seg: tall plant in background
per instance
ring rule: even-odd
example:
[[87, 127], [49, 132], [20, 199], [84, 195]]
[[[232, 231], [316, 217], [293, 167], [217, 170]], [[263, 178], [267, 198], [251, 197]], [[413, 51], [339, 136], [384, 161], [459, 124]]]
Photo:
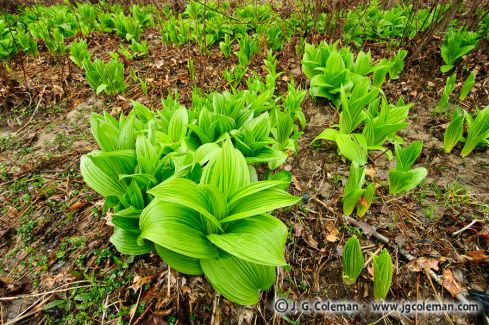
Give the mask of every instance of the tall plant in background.
[[104, 92], [109, 95], [113, 95], [124, 92], [126, 88], [124, 76], [124, 64], [117, 59], [113, 58], [112, 60], [106, 63], [98, 58], [93, 63], [90, 59], [85, 59], [82, 64], [84, 69], [86, 78], [92, 88], [95, 89], [97, 94]]
[[469, 31], [464, 27], [460, 27], [462, 28], [456, 29], [451, 28], [446, 32], [444, 40], [441, 47], [441, 55], [443, 59], [445, 64], [440, 68], [441, 72], [445, 73], [451, 70], [454, 66], [457, 61], [465, 55], [472, 51], [476, 47], [478, 40], [478, 34], [474, 32]]

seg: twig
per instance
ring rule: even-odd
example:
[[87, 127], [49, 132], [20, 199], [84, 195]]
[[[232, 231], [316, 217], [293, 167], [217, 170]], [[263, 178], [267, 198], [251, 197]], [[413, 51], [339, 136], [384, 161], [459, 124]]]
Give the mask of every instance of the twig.
[[463, 228], [457, 231], [452, 233], [452, 235], [456, 235], [468, 229], [473, 225], [478, 222], [482, 222], [481, 220], [475, 219], [473, 221]]
[[[37, 112], [39, 107], [42, 100], [42, 96], [39, 100], [32, 114], [27, 122], [19, 129], [15, 132], [15, 135], [19, 134], [19, 132], [26, 128], [31, 122], [33, 118]], [[47, 86], [45, 86], [41, 92], [40, 95], [41, 97]]]
[[131, 324], [134, 316], [137, 311], [137, 307], [138, 307], [142, 292], [142, 288], [143, 287], [139, 288], [139, 293], [136, 303], [133, 308], [135, 309], [133, 310], [135, 311], [131, 312], [131, 316], [129, 321], [129, 325]]
[[[94, 286], [91, 284], [87, 285], [85, 285], [73, 287], [62, 289], [56, 289], [51, 291], [34, 294], [22, 295], [10, 297], [0, 297], [0, 301], [8, 301], [32, 297], [36, 297], [46, 295], [68, 291], [80, 288], [89, 287]], [[84, 280], [83, 280], [71, 283], [70, 284], [84, 282], [88, 282]], [[65, 286], [64, 284], [63, 286], [59, 286], [61, 287]], [[69, 284], [65, 284], [68, 285], [70, 285]]]
[[217, 306], [219, 302], [220, 294], [218, 293], [217, 292], [214, 298], [213, 304], [213, 308], [212, 313], [211, 320], [210, 324], [213, 325], [215, 324], [215, 317]]

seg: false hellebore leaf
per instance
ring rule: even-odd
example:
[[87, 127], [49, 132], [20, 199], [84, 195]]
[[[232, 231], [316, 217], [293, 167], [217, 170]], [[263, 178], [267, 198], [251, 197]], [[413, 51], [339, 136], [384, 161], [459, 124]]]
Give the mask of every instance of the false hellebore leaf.
[[453, 148], [462, 138], [464, 122], [464, 113], [460, 109], [456, 109], [453, 114], [452, 119], [445, 132], [444, 137], [444, 148], [446, 153], [450, 153]]
[[345, 185], [343, 197], [343, 213], [347, 215], [351, 215], [356, 206], [357, 208], [357, 215], [360, 217], [364, 216], [372, 201], [375, 190], [373, 184], [369, 184], [365, 189], [362, 188], [365, 180], [365, 167], [360, 167], [357, 162], [353, 161], [350, 168], [349, 176]]
[[343, 271], [342, 276], [343, 280], [346, 285], [351, 285], [355, 283], [358, 277], [362, 271], [364, 264], [364, 258], [360, 244], [356, 236], [354, 235], [346, 241], [344, 246], [342, 259], [343, 265]]
[[417, 159], [421, 153], [423, 143], [421, 141], [417, 141], [410, 144], [407, 148], [403, 149], [399, 144], [395, 144], [396, 162], [396, 168], [389, 171], [389, 194], [397, 194], [407, 192], [415, 187], [426, 177], [427, 173], [426, 168], [422, 167], [411, 169], [411, 167]]
[[385, 299], [387, 295], [390, 288], [392, 282], [393, 270], [392, 261], [388, 251], [384, 248], [379, 256], [373, 256], [374, 272], [374, 295], [375, 299]]

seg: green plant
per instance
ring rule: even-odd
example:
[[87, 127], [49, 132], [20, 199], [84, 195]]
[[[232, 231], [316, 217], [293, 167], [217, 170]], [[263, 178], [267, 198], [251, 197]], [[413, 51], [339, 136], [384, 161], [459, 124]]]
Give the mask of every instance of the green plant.
[[398, 144], [395, 145], [396, 164], [396, 168], [389, 171], [389, 194], [397, 194], [407, 192], [415, 187], [426, 177], [427, 173], [426, 168], [422, 167], [411, 169], [412, 166], [421, 154], [423, 143], [422, 141], [415, 141], [405, 148], [404, 149]]
[[373, 256], [374, 274], [374, 295], [375, 299], [382, 300], [386, 298], [392, 282], [393, 272], [392, 260], [387, 250], [384, 248], [379, 256]]
[[49, 51], [50, 52], [54, 54], [59, 54], [62, 56], [64, 56], [66, 52], [65, 39], [64, 34], [58, 29], [53, 29], [55, 30], [50, 33], [46, 35], [45, 34], [44, 42]]
[[[187, 117], [186, 109], [181, 107], [174, 110], [168, 126], [167, 135], [154, 142], [145, 135], [138, 134], [137, 129], [157, 126], [151, 122], [155, 115], [138, 104], [129, 116], [118, 123], [107, 114], [103, 116], [93, 115], [92, 130], [102, 150], [82, 157], [81, 168], [83, 177], [90, 186], [106, 197], [106, 207], [114, 207], [116, 211], [112, 217], [112, 223], [116, 226], [111, 241], [119, 251], [128, 254], [143, 254], [155, 248], [159, 255], [171, 266], [178, 271], [190, 274], [205, 274], [214, 287], [228, 299], [241, 304], [253, 304], [257, 302], [259, 291], [268, 289], [275, 280], [275, 266], [285, 265], [283, 254], [287, 233], [286, 226], [267, 212], [296, 203], [301, 199], [291, 195], [282, 189], [290, 183], [282, 180], [257, 181], [241, 152], [233, 147], [230, 140], [224, 140], [222, 148], [213, 144], [201, 147], [195, 155], [205, 166], [196, 174], [192, 172], [192, 156], [185, 168], [190, 174], [178, 172], [179, 155], [161, 156], [164, 151], [156, 149], [167, 146], [163, 141], [183, 141], [186, 134]], [[182, 178], [178, 175], [186, 176], [195, 175], [189, 178]], [[172, 164], [176, 168], [172, 174]], [[169, 157], [174, 161], [171, 165]]]
[[77, 41], [73, 41], [69, 47], [70, 55], [70, 59], [78, 66], [82, 67], [83, 63], [83, 61], [87, 60], [91, 60], [91, 54], [88, 50], [87, 44], [86, 40], [81, 39]]
[[148, 85], [146, 80], [142, 78], [139, 78], [140, 85], [144, 95], [147, 95], [148, 93]]
[[252, 59], [254, 54], [258, 53], [260, 50], [260, 46], [259, 42], [256, 37], [252, 37], [248, 35], [238, 39], [239, 51], [234, 53], [238, 58], [240, 66], [246, 67], [251, 59]]
[[476, 47], [478, 40], [477, 41], [478, 35], [474, 32], [467, 31], [465, 27], [460, 27], [462, 28], [456, 29], [451, 28], [446, 32], [444, 40], [441, 47], [441, 55], [444, 61], [445, 65], [442, 65], [440, 69], [443, 73], [450, 71], [454, 66], [457, 61], [465, 55], [472, 51]]
[[223, 74], [225, 79], [230, 86], [234, 89], [238, 87], [248, 70], [248, 68], [241, 65], [237, 65], [231, 69], [224, 69]]
[[356, 84], [366, 79], [371, 82], [372, 87], [380, 87], [384, 82], [388, 74], [391, 79], [397, 79], [404, 66], [404, 59], [408, 52], [404, 50], [399, 50], [392, 59], [383, 59], [376, 63], [371, 62], [371, 54], [360, 51], [356, 58], [349, 47], [337, 48], [338, 42], [331, 44], [323, 42], [317, 46], [306, 44], [302, 62], [302, 69], [305, 75], [311, 80], [310, 85], [310, 92], [313, 97], [322, 97], [332, 101], [337, 108], [340, 104], [340, 95], [342, 87], [347, 94], [353, 89]]
[[220, 50], [221, 50], [225, 58], [227, 58], [230, 56], [231, 50], [232, 42], [231, 38], [229, 34], [225, 34], [224, 36], [224, 40], [219, 43]]
[[357, 216], [362, 217], [364, 216], [371, 204], [375, 191], [374, 185], [371, 183], [365, 188], [363, 188], [365, 180], [365, 167], [360, 167], [356, 161], [352, 161], [348, 178], [344, 188], [343, 199], [343, 213], [346, 215], [351, 215], [356, 206], [357, 208]]
[[132, 40], [131, 38], [131, 44], [129, 47], [130, 51], [131, 50], [135, 57], [142, 57], [147, 56], [149, 51], [149, 47], [145, 41], [138, 41], [133, 38]]
[[[313, 97], [323, 97], [329, 99], [336, 105], [342, 86], [346, 90], [353, 86], [350, 76], [351, 76], [340, 53], [335, 48], [329, 55], [325, 64], [324, 68], [320, 67], [314, 68], [315, 71], [318, 70], [322, 71], [323, 73], [315, 75], [311, 78], [310, 88], [310, 92]], [[311, 68], [306, 65], [307, 69], [304, 69], [304, 62], [303, 65], [303, 69], [307, 76], [306, 71]], [[306, 47], [306, 52], [305, 57], [308, 52]]]
[[388, 156], [391, 156], [390, 150], [384, 147], [384, 143], [387, 141], [394, 143], [399, 141], [396, 135], [397, 132], [407, 127], [406, 119], [408, 118], [410, 108], [412, 107], [412, 104], [406, 104], [401, 96], [396, 105], [387, 103], [387, 101], [384, 97], [379, 105], [379, 98], [370, 103], [365, 122], [365, 126], [362, 133], [366, 139], [369, 150], [378, 150], [385, 151]]
[[344, 283], [347, 285], [351, 285], [355, 283], [358, 277], [361, 273], [363, 269], [364, 263], [364, 258], [361, 247], [359, 241], [355, 235], [354, 235], [348, 239], [345, 244], [343, 250], [342, 262], [343, 266], [342, 278]]
[[304, 114], [301, 108], [301, 105], [308, 91], [295, 87], [294, 79], [293, 78], [289, 84], [288, 83], [288, 88], [287, 95], [283, 101], [284, 109], [294, 120], [298, 120], [302, 129], [304, 129], [306, 124], [306, 119]]
[[86, 78], [93, 89], [95, 89], [97, 94], [104, 92], [111, 96], [125, 91], [126, 87], [124, 79], [124, 64], [117, 59], [113, 58], [112, 60], [106, 63], [98, 58], [93, 62], [90, 60], [84, 60], [82, 64], [84, 69]]
[[275, 86], [276, 79], [283, 73], [277, 73], [277, 62], [276, 55], [274, 55], [272, 50], [271, 49], [267, 51], [267, 55], [265, 59], [263, 61], [267, 72], [266, 79], [266, 83], [268, 87]]
[[459, 100], [463, 101], [467, 96], [468, 95], [475, 84], [475, 72], [472, 71], [467, 78], [464, 83], [460, 91]]
[[[396, 106], [388, 104], [384, 97], [381, 105], [378, 97], [379, 91], [377, 88], [371, 88], [369, 80], [365, 78], [357, 82], [349, 97], [342, 87], [340, 91], [341, 95], [341, 110], [339, 124], [324, 130], [312, 142], [322, 139], [332, 141], [336, 143], [341, 154], [351, 161], [355, 161], [363, 166], [367, 161], [369, 150], [374, 150], [383, 151], [391, 158], [391, 152], [383, 146], [386, 141], [392, 142], [396, 142], [396, 133], [407, 126], [406, 120], [411, 105], [406, 105], [401, 97]], [[354, 132], [364, 123], [363, 133], [359, 134]]]
[[149, 191], [156, 198], [142, 213], [140, 221], [141, 232], [139, 243], [148, 240], [156, 244], [156, 251], [170, 266], [179, 271], [190, 274], [204, 274], [218, 291], [232, 301], [246, 305], [255, 304], [258, 300], [259, 290], [267, 290], [275, 280], [275, 266], [286, 264], [283, 258], [283, 251], [287, 235], [286, 227], [277, 219], [264, 213], [296, 203], [300, 198], [295, 197], [280, 189], [284, 182], [280, 181], [270, 181], [250, 182], [250, 173], [245, 160], [241, 153], [232, 147], [231, 142], [225, 141], [222, 148], [209, 162], [204, 170], [199, 184], [183, 179], [169, 179]]
[[453, 74], [447, 78], [445, 87], [444, 88], [443, 92], [437, 107], [437, 112], [440, 113], [443, 111], [445, 111], [449, 101], [449, 97], [455, 88], [456, 74], [455, 72], [454, 74]]
[[453, 115], [450, 123], [445, 131], [444, 136], [444, 149], [446, 153], [450, 153], [454, 146], [463, 138], [464, 124], [465, 117], [464, 115], [464, 111], [460, 109], [456, 109], [453, 113]]
[[0, 20], [0, 59], [5, 59], [11, 56], [16, 53], [16, 48], [13, 37], [12, 36], [10, 28], [7, 26], [7, 22], [5, 20], [1, 19]]
[[188, 58], [187, 62], [187, 66], [190, 77], [192, 81], [195, 80], [195, 72], [194, 63], [192, 59], [193, 58]]
[[142, 28], [138, 20], [130, 16], [126, 16], [122, 13], [117, 13], [113, 17], [114, 28], [118, 35], [128, 41], [133, 39], [138, 40], [142, 31]]
[[489, 138], [489, 106], [487, 106], [482, 110], [477, 112], [475, 119], [467, 113], [465, 115], [465, 119], [467, 123], [467, 136], [465, 140], [465, 144], [461, 152], [461, 156], [464, 157], [468, 156], [478, 145], [487, 146]]
[[[489, 137], [489, 106], [486, 106], [484, 109], [476, 113], [475, 119], [468, 113], [459, 109], [454, 111], [451, 122], [450, 123], [445, 131], [443, 146], [448, 154], [459, 141], [464, 141], [465, 143], [460, 154], [463, 158], [467, 156], [478, 146], [487, 146]], [[467, 121], [467, 136], [464, 140], [463, 133], [464, 135], [464, 121]]]
[[17, 25], [15, 36], [16, 41], [19, 46], [24, 52], [24, 53], [36, 56], [40, 53], [38, 53], [38, 48], [36, 40], [35, 40], [20, 22], [18, 22]]

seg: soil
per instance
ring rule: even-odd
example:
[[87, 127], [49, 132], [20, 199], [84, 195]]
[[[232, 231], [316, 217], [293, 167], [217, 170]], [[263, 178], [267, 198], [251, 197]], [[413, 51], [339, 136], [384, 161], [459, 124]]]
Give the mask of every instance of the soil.
[[[133, 258], [120, 255], [109, 243], [111, 228], [102, 212], [103, 199], [85, 185], [79, 171], [79, 156], [97, 148], [89, 129], [89, 113], [106, 110], [114, 114], [131, 110], [130, 100], [136, 100], [150, 107], [160, 107], [160, 100], [175, 88], [179, 90], [181, 104], [190, 105], [192, 88], [197, 85], [207, 91], [222, 91], [228, 88], [222, 77], [224, 69], [237, 63], [235, 58], [224, 59], [216, 44], [202, 57], [197, 46], [178, 47], [161, 44], [157, 30], [149, 30], [143, 35], [150, 45], [149, 57], [125, 63], [149, 83], [149, 92], [144, 96], [138, 84], [128, 77], [129, 90], [123, 95], [112, 98], [97, 96], [84, 80], [81, 70], [64, 58], [51, 55], [44, 48], [38, 57], [16, 57], [10, 63], [15, 89], [4, 84], [0, 94], [3, 104], [0, 120], [0, 166], [2, 171], [0, 229], [0, 297], [23, 296], [15, 300], [0, 300], [0, 315], [3, 323], [21, 316], [23, 324], [46, 323], [59, 319], [72, 320], [66, 315], [86, 313], [93, 323], [116, 323], [119, 312], [134, 324], [196, 324], [205, 323], [224, 324], [289, 323], [270, 309], [274, 298], [370, 301], [372, 294], [372, 271], [370, 265], [354, 286], [344, 286], [341, 275], [341, 254], [345, 238], [362, 232], [342, 219], [341, 197], [349, 166], [330, 143], [311, 145], [312, 139], [325, 128], [338, 122], [338, 115], [332, 105], [320, 100], [306, 99], [303, 105], [308, 124], [299, 143], [299, 155], [290, 158], [284, 168], [293, 173], [292, 193], [303, 197], [303, 201], [291, 210], [276, 213], [290, 230], [285, 256], [290, 267], [279, 269], [276, 286], [263, 294], [259, 306], [240, 307], [217, 295], [205, 278], [183, 275], [171, 270], [155, 253]], [[368, 178], [376, 184], [377, 197], [363, 220], [396, 245], [416, 257], [430, 259], [431, 265], [424, 267], [465, 288], [489, 292], [488, 256], [489, 240], [488, 208], [489, 200], [489, 154], [485, 148], [475, 150], [468, 158], [459, 158], [461, 147], [457, 146], [450, 155], [443, 152], [443, 132], [450, 118], [432, 114], [447, 78], [439, 72], [441, 61], [435, 44], [423, 52], [423, 57], [408, 61], [400, 77], [383, 87], [390, 102], [396, 102], [400, 96], [413, 105], [410, 114], [410, 126], [400, 134], [408, 141], [424, 140], [424, 147], [419, 164], [429, 169], [428, 177], [419, 188], [404, 195], [388, 196], [386, 188], [388, 169], [394, 163], [376, 152], [370, 155]], [[451, 299], [451, 294], [445, 288], [433, 282], [426, 271], [416, 271], [397, 249], [390, 249], [395, 266], [393, 284], [388, 297], [393, 300]], [[290, 321], [307, 324], [345, 324], [370, 322], [468, 324], [472, 319], [464, 315], [416, 315], [409, 319], [394, 315], [369, 315], [297, 314], [288, 316]], [[465, 76], [473, 69], [478, 72], [474, 89], [463, 103], [455, 103], [470, 111], [489, 105], [489, 43], [486, 39], [456, 68]], [[301, 72], [300, 56], [295, 53], [296, 40], [291, 40], [278, 54], [279, 68], [284, 74], [278, 85], [279, 92], [286, 92], [286, 80], [292, 78], [305, 89], [308, 80]], [[112, 35], [94, 34], [89, 39], [89, 49], [98, 57], [108, 58], [107, 52], [116, 50], [121, 40]], [[367, 255], [380, 251], [381, 243], [367, 233], [360, 240]], [[384, 44], [366, 44], [376, 58], [393, 52]], [[249, 70], [265, 75], [262, 53], [255, 57]], [[189, 56], [196, 64], [196, 80], [191, 80], [187, 67]], [[102, 310], [84, 300], [84, 294], [103, 306]], [[59, 308], [52, 307], [53, 301], [62, 301]]]

